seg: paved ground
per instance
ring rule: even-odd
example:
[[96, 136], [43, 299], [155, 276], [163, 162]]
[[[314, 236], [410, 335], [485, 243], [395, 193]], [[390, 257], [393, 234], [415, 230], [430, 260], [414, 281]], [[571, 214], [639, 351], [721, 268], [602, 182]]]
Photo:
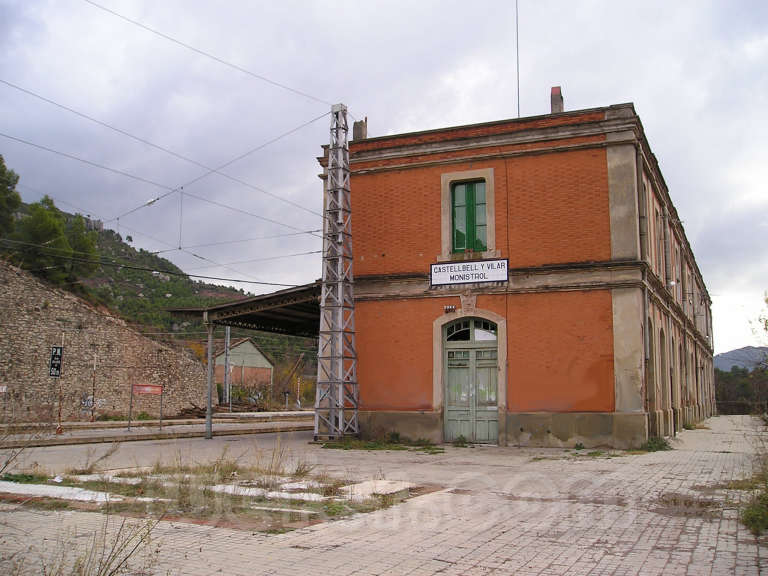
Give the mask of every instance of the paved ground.
[[[768, 538], [758, 542], [738, 523], [736, 503], [745, 493], [714, 488], [721, 483], [749, 476], [760, 421], [746, 417], [719, 417], [708, 420], [709, 430], [684, 431], [674, 443], [675, 451], [607, 458], [597, 455], [579, 455], [561, 450], [504, 448], [446, 448], [445, 454], [431, 455], [412, 452], [367, 452], [327, 450], [308, 444], [306, 432], [287, 436], [263, 435], [254, 440], [243, 437], [125, 444], [106, 462], [109, 467], [152, 463], [159, 459], [187, 458], [200, 461], [219, 454], [223, 447], [246, 459], [278, 442], [296, 457], [321, 464], [332, 473], [360, 480], [383, 477], [439, 486], [438, 490], [384, 510], [277, 535], [257, 534], [234, 530], [162, 521], [154, 530], [155, 542], [161, 545], [155, 573], [251, 575], [256, 574], [498, 574], [535, 575], [676, 574], [697, 575], [768, 574]], [[0, 508], [0, 527], [6, 530], [0, 549], [4, 555], [18, 549], [32, 557], [62, 534], [86, 534], [103, 526], [103, 516], [94, 513], [30, 511], [5, 505]], [[55, 471], [86, 455], [83, 446], [31, 449], [25, 460]]]
[[[158, 421], [134, 421], [129, 429], [127, 422], [64, 422], [62, 433], [56, 434], [55, 429], [48, 425], [27, 425], [23, 432], [3, 436], [3, 444], [8, 447], [23, 446], [49, 446], [122, 442], [204, 437], [205, 433], [205, 421], [200, 419], [173, 421], [164, 421], [162, 428]], [[212, 428], [214, 436], [231, 435], [249, 435], [273, 432], [306, 431], [313, 429], [313, 414], [309, 412], [263, 412], [261, 413], [227, 414], [217, 415], [212, 424]], [[14, 426], [14, 429], [25, 428], [23, 424]]]

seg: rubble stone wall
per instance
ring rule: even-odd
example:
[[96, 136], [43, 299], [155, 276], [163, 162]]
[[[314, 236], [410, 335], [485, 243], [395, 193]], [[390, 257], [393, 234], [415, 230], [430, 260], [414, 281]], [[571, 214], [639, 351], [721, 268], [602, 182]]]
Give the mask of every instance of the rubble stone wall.
[[[199, 407], [205, 404], [206, 369], [189, 351], [150, 339], [129, 328], [124, 321], [97, 309], [73, 295], [48, 286], [28, 273], [18, 270], [0, 259], [0, 422], [57, 422], [60, 409], [62, 420], [88, 420], [93, 416], [128, 416], [132, 385], [163, 385], [162, 408], [163, 416], [172, 416], [193, 403]], [[161, 395], [134, 394], [132, 411], [135, 418], [143, 413], [153, 418], [160, 415]], [[63, 366], [61, 378], [53, 378], [48, 374], [52, 346], [63, 346]]]

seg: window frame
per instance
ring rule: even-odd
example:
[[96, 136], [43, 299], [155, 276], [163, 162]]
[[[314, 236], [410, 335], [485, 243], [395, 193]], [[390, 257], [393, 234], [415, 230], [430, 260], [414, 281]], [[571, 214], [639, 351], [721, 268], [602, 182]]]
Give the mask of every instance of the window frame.
[[[441, 174], [441, 254], [437, 256], [437, 262], [456, 260], [494, 258], [499, 257], [499, 252], [496, 248], [495, 237], [495, 205], [494, 172], [493, 168], [478, 169], [452, 172]], [[481, 181], [485, 182], [485, 208], [486, 248], [482, 250], [470, 250], [466, 248], [464, 250], [454, 251], [454, 213], [453, 192], [455, 185], [463, 183], [472, 183]]]

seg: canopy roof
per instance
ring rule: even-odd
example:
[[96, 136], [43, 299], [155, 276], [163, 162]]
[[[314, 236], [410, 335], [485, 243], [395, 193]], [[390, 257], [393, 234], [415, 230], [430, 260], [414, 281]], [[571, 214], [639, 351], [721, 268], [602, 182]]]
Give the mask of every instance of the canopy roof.
[[168, 310], [171, 314], [189, 316], [202, 316], [204, 320], [214, 324], [307, 337], [317, 337], [319, 332], [321, 281], [266, 294], [251, 297], [231, 302], [196, 308], [173, 308]]

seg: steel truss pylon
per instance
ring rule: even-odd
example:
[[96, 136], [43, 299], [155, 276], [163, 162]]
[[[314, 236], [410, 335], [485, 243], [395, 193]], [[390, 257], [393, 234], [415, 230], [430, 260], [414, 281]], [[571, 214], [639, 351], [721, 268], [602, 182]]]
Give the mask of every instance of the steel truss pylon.
[[316, 440], [320, 437], [334, 438], [359, 434], [358, 409], [357, 359], [355, 341], [352, 244], [347, 109], [344, 104], [336, 104], [331, 111], [330, 144], [328, 151], [327, 176], [325, 181], [324, 232], [323, 263], [318, 354], [318, 373], [316, 391], [314, 435]]

